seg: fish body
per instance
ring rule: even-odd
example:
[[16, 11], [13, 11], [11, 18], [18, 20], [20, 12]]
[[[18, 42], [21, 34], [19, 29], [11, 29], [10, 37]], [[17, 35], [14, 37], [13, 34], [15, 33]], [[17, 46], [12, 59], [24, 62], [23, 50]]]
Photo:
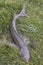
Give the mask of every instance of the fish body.
[[16, 29], [16, 21], [20, 16], [24, 17], [26, 15], [25, 12], [25, 5], [23, 5], [23, 8], [19, 14], [14, 15], [13, 20], [11, 23], [10, 28], [11, 34], [14, 41], [17, 46], [18, 47], [21, 54], [23, 60], [27, 62], [28, 62], [29, 58], [30, 58], [29, 51], [26, 45], [22, 39], [18, 34], [17, 30]]

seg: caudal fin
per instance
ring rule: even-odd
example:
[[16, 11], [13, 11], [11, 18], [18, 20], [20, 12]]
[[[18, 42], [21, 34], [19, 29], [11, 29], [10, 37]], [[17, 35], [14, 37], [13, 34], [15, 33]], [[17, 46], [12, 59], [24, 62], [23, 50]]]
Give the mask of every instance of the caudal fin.
[[26, 15], [25, 8], [25, 2], [23, 5], [23, 8], [20, 13], [20, 16], [25, 16]]

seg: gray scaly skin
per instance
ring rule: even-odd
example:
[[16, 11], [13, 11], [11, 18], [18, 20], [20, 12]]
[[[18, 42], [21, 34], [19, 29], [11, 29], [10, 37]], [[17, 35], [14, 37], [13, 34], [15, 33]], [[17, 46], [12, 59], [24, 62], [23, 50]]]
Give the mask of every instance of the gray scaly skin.
[[19, 14], [14, 15], [13, 20], [11, 23], [10, 28], [11, 34], [13, 39], [19, 50], [21, 54], [23, 60], [28, 63], [30, 57], [29, 52], [29, 51], [26, 45], [19, 35], [18, 34], [17, 30], [16, 29], [16, 21], [20, 16], [24, 17], [26, 15], [25, 12], [25, 4], [23, 4], [23, 8]]

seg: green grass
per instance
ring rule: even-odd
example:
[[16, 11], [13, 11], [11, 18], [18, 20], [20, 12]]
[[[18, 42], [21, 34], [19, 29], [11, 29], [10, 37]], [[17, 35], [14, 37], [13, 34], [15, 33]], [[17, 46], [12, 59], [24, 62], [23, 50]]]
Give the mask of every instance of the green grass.
[[[26, 0], [28, 1], [24, 0], [0, 0], [0, 42], [2, 40], [2, 43], [1, 42], [0, 45], [0, 65], [43, 65], [43, 0]], [[4, 44], [2, 44], [3, 43], [4, 43], [2, 39], [5, 32], [8, 33], [9, 31], [9, 26], [11, 21], [13, 17], [14, 12], [15, 13], [19, 13], [22, 8], [22, 5], [24, 1], [26, 4], [26, 10], [27, 16], [23, 18], [24, 17], [20, 17], [17, 21], [17, 28], [18, 32], [22, 35], [26, 35], [29, 39], [30, 37], [31, 44], [29, 45], [30, 53], [30, 60], [28, 64], [27, 64], [21, 60], [19, 54], [17, 50], [8, 46]]]

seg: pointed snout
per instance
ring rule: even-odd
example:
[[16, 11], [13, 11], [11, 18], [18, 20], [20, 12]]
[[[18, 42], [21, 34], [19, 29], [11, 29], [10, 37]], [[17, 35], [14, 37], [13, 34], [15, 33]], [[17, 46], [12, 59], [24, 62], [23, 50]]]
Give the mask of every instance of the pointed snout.
[[29, 62], [29, 59], [23, 58], [22, 56], [22, 60], [27, 63]]
[[27, 64], [29, 61], [30, 60], [24, 59], [24, 60]]

